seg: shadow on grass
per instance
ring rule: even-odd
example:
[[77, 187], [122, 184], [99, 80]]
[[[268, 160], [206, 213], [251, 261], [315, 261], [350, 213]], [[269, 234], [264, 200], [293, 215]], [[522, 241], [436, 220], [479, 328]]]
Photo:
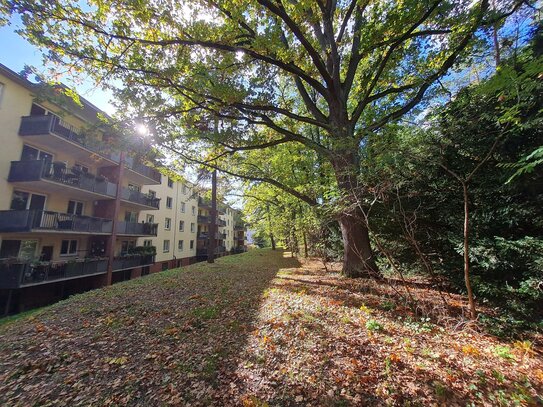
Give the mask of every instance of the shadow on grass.
[[[287, 257], [282, 251], [256, 250], [244, 254], [220, 258], [215, 264], [199, 263], [189, 267], [156, 274], [76, 296], [55, 305], [35, 316], [6, 324], [0, 332], [0, 405], [40, 405], [48, 403], [112, 405], [135, 405], [150, 406], [167, 404], [215, 405], [236, 386], [234, 372], [239, 362], [239, 356], [246, 344], [247, 338], [255, 329], [253, 324], [260, 307], [263, 293], [281, 269], [300, 267], [298, 259]], [[238, 398], [233, 404], [241, 403]]]
[[[50, 307], [42, 313], [5, 325], [0, 332], [0, 405], [39, 405], [160, 406], [165, 405], [218, 406], [306, 406], [415, 405], [464, 404], [475, 399], [473, 385], [482, 393], [481, 403], [493, 404], [490, 395], [495, 393], [508, 402], [505, 397], [517, 391], [516, 398], [532, 390], [518, 387], [513, 378], [515, 373], [510, 362], [494, 376], [484, 358], [471, 353], [465, 361], [461, 350], [451, 357], [450, 336], [434, 341], [434, 334], [442, 335], [437, 329], [426, 333], [423, 325], [398, 322], [396, 312], [401, 313], [400, 304], [385, 305], [392, 297], [389, 291], [367, 281], [353, 281], [329, 276], [315, 268], [308, 268], [282, 251], [256, 250], [243, 254], [221, 258], [215, 264], [199, 263], [189, 267], [156, 274], [80, 295]], [[473, 339], [458, 337], [456, 345], [471, 344]], [[369, 314], [360, 309], [364, 304], [376, 308]]]

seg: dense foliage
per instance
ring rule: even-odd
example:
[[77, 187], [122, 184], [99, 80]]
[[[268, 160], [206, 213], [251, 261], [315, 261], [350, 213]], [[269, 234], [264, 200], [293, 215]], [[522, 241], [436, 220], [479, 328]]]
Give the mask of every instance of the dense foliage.
[[[477, 168], [468, 184], [471, 280], [476, 301], [499, 310], [491, 318], [495, 331], [503, 333], [512, 327], [526, 327], [525, 321], [541, 322], [543, 306], [543, 167], [535, 165], [528, 171], [521, 171], [511, 179], [518, 167], [515, 163], [526, 163], [523, 158], [540, 149], [543, 141], [542, 110], [543, 103], [542, 62], [537, 33], [532, 43], [501, 63], [495, 74], [481, 82], [462, 89], [454, 99], [429, 113], [423, 126], [401, 125], [389, 126], [381, 135], [370, 138], [365, 147], [360, 183], [371, 192], [372, 197], [365, 201], [373, 215], [370, 219], [371, 236], [379, 249], [379, 258], [382, 268], [394, 275], [399, 269], [409, 274], [424, 274], [453, 286], [460, 291], [465, 290], [463, 275], [463, 187], [452, 174], [465, 178]], [[308, 231], [312, 253], [337, 260], [341, 254], [338, 231], [333, 220], [334, 210], [311, 211], [308, 220], [296, 228]], [[292, 232], [275, 228], [276, 236], [286, 236]], [[282, 216], [283, 211], [273, 214], [274, 221]], [[491, 317], [483, 314], [482, 319]]]

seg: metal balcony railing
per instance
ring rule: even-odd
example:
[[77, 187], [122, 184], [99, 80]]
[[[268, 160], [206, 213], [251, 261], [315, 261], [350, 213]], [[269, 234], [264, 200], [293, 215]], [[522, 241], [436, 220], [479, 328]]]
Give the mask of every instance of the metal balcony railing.
[[0, 232], [27, 232], [35, 230], [52, 231], [69, 231], [85, 233], [112, 233], [112, 220], [87, 216], [68, 214], [49, 211], [31, 210], [6, 210], [0, 212]]
[[85, 259], [65, 262], [38, 262], [34, 263], [24, 262], [6, 262], [0, 263], [0, 289], [11, 289], [69, 279], [77, 277], [83, 277], [87, 275], [99, 274], [107, 272], [107, 259]]
[[[118, 163], [120, 159], [119, 153], [112, 152], [110, 147], [105, 146], [104, 142], [86, 137], [78, 132], [75, 128], [65, 123], [57, 116], [51, 115], [33, 116], [25, 116], [21, 118], [21, 124], [19, 130], [19, 135], [24, 136], [35, 136], [51, 134], [58, 136], [75, 143], [88, 150], [99, 154], [109, 159]], [[155, 169], [144, 164], [130, 157], [127, 161], [127, 167], [136, 172], [159, 183], [161, 182], [161, 173]]]
[[142, 236], [157, 236], [158, 224], [154, 223], [148, 223], [126, 222], [117, 222], [117, 234], [126, 234]]
[[149, 255], [145, 255], [131, 254], [133, 255], [118, 256], [114, 258], [112, 266], [113, 271], [123, 270], [153, 264], [155, 261], [155, 256]]
[[69, 186], [83, 190], [113, 197], [116, 197], [117, 185], [106, 180], [102, 177], [95, 177], [90, 174], [73, 172], [67, 169], [64, 163], [56, 162], [51, 162], [44, 160], [26, 160], [24, 161], [12, 161], [8, 178], [8, 182], [24, 182], [45, 180]]
[[121, 199], [131, 202], [150, 207], [155, 209], [159, 209], [160, 199], [154, 196], [145, 194], [128, 188], [122, 188], [121, 195]]
[[86, 149], [99, 154], [107, 158], [116, 161], [110, 155], [109, 149], [102, 143], [97, 140], [90, 139], [81, 134], [71, 126], [65, 123], [57, 116], [51, 114], [39, 116], [25, 116], [21, 118], [21, 122], [19, 130], [19, 135], [24, 136], [36, 136], [52, 134], [58, 136], [75, 143]]

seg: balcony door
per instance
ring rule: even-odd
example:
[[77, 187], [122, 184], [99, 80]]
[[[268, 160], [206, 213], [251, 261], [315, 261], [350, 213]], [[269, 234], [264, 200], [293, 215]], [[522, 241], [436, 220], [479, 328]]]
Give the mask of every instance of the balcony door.
[[20, 191], [15, 190], [13, 193], [10, 209], [13, 210], [32, 210], [43, 211], [45, 208], [46, 196], [37, 194]]
[[21, 156], [21, 161], [36, 160], [43, 160], [49, 162], [49, 163], [53, 161], [53, 154], [44, 151], [39, 149], [25, 144], [22, 151]]

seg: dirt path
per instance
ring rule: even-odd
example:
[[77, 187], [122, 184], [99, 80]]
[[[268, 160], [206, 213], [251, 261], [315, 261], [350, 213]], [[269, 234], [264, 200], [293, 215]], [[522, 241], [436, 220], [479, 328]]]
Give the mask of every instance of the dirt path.
[[[391, 289], [369, 282], [344, 279], [335, 274], [326, 274], [319, 263], [312, 261], [301, 263], [281, 252], [259, 250], [240, 255], [222, 258], [214, 266], [203, 263], [142, 278], [84, 294], [47, 308], [33, 316], [0, 326], [0, 406], [59, 405], [131, 405], [260, 406], [427, 405], [465, 405], [470, 402], [476, 405], [537, 405], [543, 384], [543, 362], [530, 343], [508, 344], [467, 329], [451, 332], [448, 327], [413, 315], [410, 310], [395, 301]], [[438, 295], [427, 290], [424, 295], [438, 306]]]

